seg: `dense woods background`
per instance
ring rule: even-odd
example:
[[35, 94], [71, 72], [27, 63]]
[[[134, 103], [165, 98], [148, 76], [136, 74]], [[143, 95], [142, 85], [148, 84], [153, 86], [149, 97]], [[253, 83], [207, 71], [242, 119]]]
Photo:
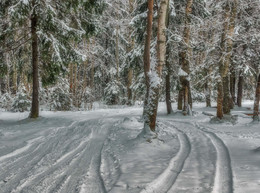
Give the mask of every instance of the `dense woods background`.
[[166, 101], [168, 114], [172, 113], [171, 102], [178, 102], [178, 109], [182, 111], [184, 115], [192, 115], [192, 101], [205, 102], [205, 106], [210, 107], [213, 100], [217, 102], [216, 116], [221, 120], [235, 105], [242, 106], [242, 99], [255, 100], [253, 119], [259, 121], [260, 74], [260, 0], [118, 0], [50, 0], [46, 1], [38, 0], [0, 0], [0, 107], [10, 111], [31, 111], [30, 117], [35, 118], [39, 116], [39, 106], [43, 109], [63, 111], [72, 110], [92, 110], [94, 101], [99, 101], [109, 105], [133, 105], [137, 101], [144, 101], [144, 120], [146, 126], [154, 131], [155, 127], [158, 101]]

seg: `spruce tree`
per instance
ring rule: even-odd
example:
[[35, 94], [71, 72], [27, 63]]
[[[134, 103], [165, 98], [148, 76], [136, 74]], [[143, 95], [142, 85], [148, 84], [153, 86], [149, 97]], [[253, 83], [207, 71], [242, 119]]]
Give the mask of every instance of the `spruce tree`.
[[[33, 84], [32, 105], [30, 117], [36, 119], [39, 115], [39, 67], [42, 66], [44, 70], [45, 65], [50, 69], [57, 69], [48, 73], [46, 73], [49, 77], [43, 77], [43, 83], [47, 83], [52, 80], [50, 77], [54, 78], [56, 74], [59, 75], [60, 70], [65, 70], [67, 64], [72, 62], [76, 63], [81, 61], [84, 57], [76, 48], [76, 44], [84, 38], [89, 36], [95, 29], [95, 25], [91, 22], [92, 13], [101, 13], [103, 6], [102, 0], [50, 0], [46, 1], [36, 0], [13, 0], [9, 1], [3, 1], [1, 4], [1, 9], [5, 10], [3, 16], [5, 20], [10, 19], [10, 24], [7, 29], [1, 31], [3, 36], [9, 33], [17, 33], [16, 28], [26, 30], [26, 34], [19, 39], [24, 39], [23, 45], [29, 41], [31, 44], [31, 59], [33, 74]], [[27, 27], [29, 22], [30, 30]]]

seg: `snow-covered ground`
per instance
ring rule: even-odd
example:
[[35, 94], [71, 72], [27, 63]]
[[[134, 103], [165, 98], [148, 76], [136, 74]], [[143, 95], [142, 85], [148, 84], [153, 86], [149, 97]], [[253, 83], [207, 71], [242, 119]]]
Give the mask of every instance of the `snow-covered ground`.
[[237, 108], [231, 113], [237, 116], [237, 121], [232, 123], [210, 123], [210, 114], [215, 114], [216, 108], [203, 108], [204, 104], [194, 104], [194, 116], [182, 116], [179, 112], [167, 117], [164, 103], [160, 105], [158, 124], [158, 136], [153, 139], [143, 138], [141, 134], [143, 124], [139, 121], [142, 113], [142, 107], [129, 107], [109, 109], [102, 109], [86, 112], [41, 112], [42, 117], [37, 120], [27, 119], [28, 113], [16, 113], [0, 112], [0, 193], [18, 192], [31, 193], [51, 193], [55, 192], [66, 193], [98, 193], [102, 192], [121, 193], [125, 192], [134, 193], [139, 192], [144, 193], [161, 192], [178, 193], [260, 193], [260, 124], [251, 124], [251, 118], [243, 113], [251, 111], [246, 107], [252, 107], [252, 102], [246, 102], [244, 108]]

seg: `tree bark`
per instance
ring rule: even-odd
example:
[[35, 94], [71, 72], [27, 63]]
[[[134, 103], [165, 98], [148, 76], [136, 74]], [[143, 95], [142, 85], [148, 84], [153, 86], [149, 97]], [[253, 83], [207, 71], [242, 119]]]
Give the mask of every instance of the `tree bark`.
[[259, 110], [260, 94], [260, 73], [258, 76], [256, 91], [255, 95], [254, 108], [253, 119], [254, 121], [258, 121], [260, 120], [259, 117]]
[[34, 8], [33, 12], [31, 16], [31, 28], [32, 46], [32, 58], [33, 76], [33, 86], [32, 101], [32, 105], [31, 109], [30, 118], [35, 118], [39, 117], [39, 76], [38, 71], [39, 65], [39, 61], [38, 54], [39, 56], [38, 49], [38, 44], [37, 29], [38, 21], [35, 8], [35, 1], [32, 2]]

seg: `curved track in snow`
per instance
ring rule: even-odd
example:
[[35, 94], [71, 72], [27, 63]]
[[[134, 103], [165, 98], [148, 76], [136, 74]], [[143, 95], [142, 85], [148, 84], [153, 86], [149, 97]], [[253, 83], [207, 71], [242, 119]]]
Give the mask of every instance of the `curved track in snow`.
[[222, 140], [214, 134], [201, 127], [197, 124], [193, 124], [188, 122], [176, 122], [172, 123], [164, 121], [168, 128], [170, 130], [178, 132], [179, 139], [181, 144], [181, 147], [177, 156], [173, 157], [165, 171], [150, 183], [147, 186], [141, 193], [184, 193], [188, 192], [197, 193], [233, 193], [233, 184], [231, 162], [229, 152]]
[[[159, 119], [166, 136], [170, 136], [167, 140], [175, 141], [164, 146], [162, 141], [158, 140], [154, 145], [160, 155], [164, 155], [164, 165], [158, 160], [151, 163], [160, 165], [149, 165], [149, 158], [159, 157], [150, 153], [147, 159], [141, 159], [131, 150], [138, 150], [139, 156], [147, 156], [146, 152], [140, 148], [150, 145], [146, 140], [137, 139], [136, 149], [127, 143], [121, 147], [125, 140], [132, 139], [140, 130], [136, 129], [131, 131], [134, 127], [138, 127], [137, 121], [131, 126], [122, 129], [121, 123], [127, 117], [133, 116], [134, 112], [113, 110], [115, 111], [102, 111], [101, 116], [98, 112], [88, 113], [88, 120], [84, 114], [76, 118], [70, 118], [71, 114], [64, 114], [59, 121], [59, 116], [52, 118], [41, 118], [37, 121], [25, 120], [16, 124], [8, 123], [1, 127], [0, 146], [0, 193], [33, 193], [37, 192], [42, 193], [70, 193], [104, 193], [108, 192], [119, 193], [188, 193], [233, 193], [233, 184], [231, 162], [229, 152], [223, 141], [214, 133], [196, 123], [165, 119]], [[127, 170], [137, 165], [134, 164], [141, 164], [139, 175], [129, 175], [136, 169]], [[140, 183], [140, 179], [144, 176], [148, 178], [151, 173], [151, 178]], [[121, 163], [122, 155], [129, 156], [124, 160], [129, 162]], [[166, 148], [164, 154], [160, 154], [161, 147]], [[133, 124], [130, 120], [123, 124]], [[136, 176], [137, 180], [128, 180]], [[116, 152], [118, 147], [123, 149]], [[152, 145], [150, 150], [154, 151]], [[152, 167], [156, 168], [151, 172]], [[137, 156], [135, 160], [132, 156]], [[139, 142], [143, 145], [138, 146]]]
[[174, 183], [176, 180], [179, 174], [182, 170], [184, 163], [190, 152], [190, 143], [186, 135], [182, 132], [177, 129], [176, 128], [177, 135], [180, 142], [180, 147], [179, 151], [176, 156], [172, 158], [168, 166], [160, 176], [153, 181], [147, 185], [145, 189], [140, 192], [142, 193], [160, 193], [167, 192]]

